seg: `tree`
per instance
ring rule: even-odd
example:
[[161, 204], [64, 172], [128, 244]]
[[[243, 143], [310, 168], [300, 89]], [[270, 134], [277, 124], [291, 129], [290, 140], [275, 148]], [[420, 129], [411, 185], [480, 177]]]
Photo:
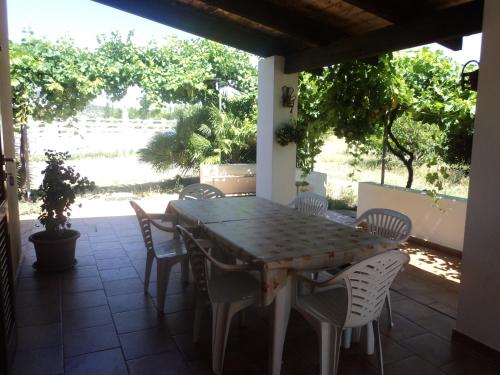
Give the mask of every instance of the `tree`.
[[51, 42], [45, 39], [35, 38], [32, 33], [28, 33], [19, 43], [10, 42], [11, 60], [11, 70], [14, 118], [14, 123], [17, 128], [26, 124], [30, 117], [38, 120], [49, 121], [56, 119], [63, 120], [73, 116], [86, 107], [101, 91], [102, 81], [97, 75], [93, 64], [90, 63], [91, 54], [88, 50], [76, 48], [71, 39], [61, 39], [55, 42]]
[[211, 164], [218, 163], [255, 162], [256, 154], [256, 128], [255, 123], [235, 116], [231, 113], [220, 111], [214, 106], [209, 107], [193, 106], [179, 115], [175, 132], [159, 133], [154, 136], [145, 148], [139, 150], [139, 157], [141, 161], [149, 163], [156, 169], [162, 171], [174, 166], [180, 168], [185, 172], [194, 169], [198, 169], [200, 164], [205, 163]]
[[[430, 153], [438, 154], [446, 161], [451, 161], [453, 155], [456, 162], [466, 162], [468, 149], [464, 147], [457, 149], [452, 148], [454, 134], [470, 134], [473, 117], [474, 97], [470, 94], [463, 94], [458, 87], [458, 77], [459, 67], [439, 52], [434, 52], [424, 48], [417, 52], [391, 54], [380, 57], [377, 63], [373, 64], [357, 61], [335, 65], [324, 69], [320, 77], [315, 79], [328, 82], [320, 100], [316, 106], [321, 114], [317, 121], [324, 123], [319, 128], [323, 130], [332, 129], [337, 136], [345, 139], [348, 144], [364, 144], [380, 151], [380, 139], [384, 138], [389, 151], [403, 163], [408, 171], [407, 188], [412, 186], [414, 164]], [[460, 128], [456, 124], [465, 124]]]
[[256, 93], [257, 76], [256, 69], [250, 62], [250, 54], [207, 40], [181, 40], [171, 36], [163, 46], [151, 45], [141, 51], [141, 59], [143, 66], [143, 71], [139, 84], [149, 101], [160, 105], [165, 102], [191, 104], [215, 105], [218, 101], [218, 94], [216, 90], [216, 79], [221, 79], [220, 85], [228, 84], [245, 94]]

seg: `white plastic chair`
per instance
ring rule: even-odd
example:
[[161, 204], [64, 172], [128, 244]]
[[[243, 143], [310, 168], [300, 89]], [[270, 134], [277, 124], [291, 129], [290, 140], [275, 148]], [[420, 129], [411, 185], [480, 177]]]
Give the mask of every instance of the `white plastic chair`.
[[[381, 208], [376, 208], [365, 211], [357, 220], [354, 225], [363, 227], [370, 233], [394, 241], [396, 247], [403, 242], [407, 240], [411, 232], [412, 224], [409, 217], [397, 211]], [[394, 327], [390, 296], [389, 291], [386, 300], [388, 316], [388, 322], [390, 327]]]
[[[232, 319], [236, 313], [256, 303], [260, 291], [259, 282], [246, 271], [253, 269], [250, 264], [228, 264], [222, 263], [211, 256], [208, 250], [213, 248], [209, 240], [195, 239], [192, 233], [178, 224], [177, 229], [183, 239], [188, 252], [192, 270], [197, 288], [197, 295], [193, 339], [196, 343], [198, 339], [201, 317], [205, 305], [209, 300], [212, 310], [212, 371], [218, 375], [222, 374], [228, 334]], [[219, 272], [210, 274], [210, 269], [207, 264], [207, 260], [217, 268]]]
[[301, 212], [305, 213], [309, 215], [321, 216], [325, 216], [328, 210], [328, 202], [326, 198], [314, 193], [310, 192], [305, 192], [298, 195], [289, 205]]
[[355, 224], [357, 226], [364, 226], [369, 233], [392, 240], [398, 244], [407, 240], [411, 232], [412, 224], [409, 217], [397, 211], [381, 208], [374, 208], [366, 211], [358, 218]]
[[[163, 231], [171, 233], [176, 233], [172, 223], [173, 217], [167, 214], [147, 214], [135, 201], [129, 201], [136, 214], [139, 224], [147, 253], [144, 282], [144, 293], [147, 294], [149, 285], [153, 260], [156, 259], [157, 263], [157, 308], [160, 312], [164, 312], [165, 297], [168, 285], [171, 268], [177, 263], [182, 262], [182, 278], [185, 282], [189, 280], [189, 264], [186, 250], [181, 240], [175, 238], [154, 244], [151, 225]], [[161, 224], [155, 220], [159, 220], [163, 223]]]
[[398, 250], [391, 250], [366, 259], [344, 270], [329, 280], [322, 282], [316, 282], [296, 272], [295, 276], [298, 280], [307, 282], [315, 288], [320, 288], [320, 291], [296, 296], [295, 308], [313, 325], [319, 336], [320, 342], [320, 359], [321, 375], [337, 375], [342, 333], [345, 328], [360, 328], [369, 324], [373, 325], [375, 340], [375, 349], [377, 354], [379, 373], [383, 375], [383, 363], [379, 324], [379, 320], [386, 296], [392, 283], [404, 264], [408, 263], [409, 259], [408, 255]]
[[217, 188], [211, 185], [207, 184], [195, 183], [197, 184], [192, 184], [185, 187], [184, 188], [179, 195], [179, 200], [192, 199], [196, 200], [199, 199], [207, 199], [220, 198], [225, 197], [225, 194]]

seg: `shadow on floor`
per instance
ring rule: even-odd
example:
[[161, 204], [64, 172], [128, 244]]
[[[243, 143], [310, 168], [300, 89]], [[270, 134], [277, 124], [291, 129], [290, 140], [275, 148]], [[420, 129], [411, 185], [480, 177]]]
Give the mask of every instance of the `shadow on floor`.
[[[153, 273], [148, 296], [143, 293], [145, 254], [143, 242], [134, 216], [75, 219], [72, 224], [82, 233], [77, 250], [78, 264], [74, 269], [58, 274], [39, 274], [33, 270], [34, 250], [29, 242], [24, 241], [25, 258], [17, 285], [18, 350], [14, 366], [14, 375], [43, 374], [171, 374], [210, 374], [210, 313], [206, 314], [200, 344], [192, 344], [193, 284], [184, 287], [180, 280], [180, 268], [175, 268], [170, 279], [166, 304], [166, 315], [156, 313], [155, 271]], [[395, 324], [394, 328], [388, 328], [386, 315], [382, 317], [383, 347], [386, 374], [499, 374], [500, 367], [482, 354], [452, 339], [458, 285], [409, 265], [398, 278], [391, 293]], [[223, 374], [267, 374], [269, 308], [256, 308], [249, 310], [246, 328], [239, 327], [236, 319], [231, 330]], [[292, 313], [286, 340], [282, 375], [317, 374], [319, 353], [316, 335], [306, 321], [296, 313]], [[359, 344], [342, 351], [339, 374], [376, 374], [375, 357], [365, 355]], [[23, 222], [23, 232], [25, 236], [32, 231], [32, 222]]]

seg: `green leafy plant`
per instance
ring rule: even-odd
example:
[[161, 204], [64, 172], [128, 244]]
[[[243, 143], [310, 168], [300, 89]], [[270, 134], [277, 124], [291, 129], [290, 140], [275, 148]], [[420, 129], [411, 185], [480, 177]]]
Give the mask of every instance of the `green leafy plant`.
[[173, 166], [181, 168], [185, 172], [198, 169], [200, 164], [255, 163], [256, 157], [256, 124], [248, 119], [242, 119], [229, 112], [221, 111], [214, 106], [208, 107], [194, 106], [179, 114], [175, 131], [167, 133], [159, 133], [153, 136], [147, 145], [139, 151], [139, 160], [151, 164], [156, 170], [163, 171]]
[[297, 133], [296, 128], [294, 124], [288, 123], [290, 124], [285, 124], [281, 127], [275, 131], [276, 142], [282, 146], [286, 146], [290, 143], [295, 143], [297, 140]]
[[385, 133], [388, 152], [406, 167], [408, 174], [406, 188], [412, 187], [415, 166], [423, 163], [428, 164], [430, 159], [456, 167], [469, 167], [476, 97], [474, 92], [461, 90], [459, 83], [460, 66], [439, 52], [425, 48], [415, 51], [408, 51], [381, 56], [374, 65], [359, 61], [344, 63], [325, 68], [315, 75], [303, 73], [299, 85], [299, 125], [301, 117], [307, 119], [303, 125], [307, 125], [307, 132], [314, 133], [314, 137], [305, 137], [297, 156], [307, 163], [314, 163], [314, 158], [320, 151], [310, 139], [317, 139], [331, 131], [338, 137], [345, 139], [348, 144], [366, 146], [370, 152], [382, 154], [382, 140]]
[[45, 152], [46, 158], [46, 166], [42, 173], [44, 176], [42, 183], [39, 188], [40, 196], [42, 201], [41, 208], [41, 213], [38, 218], [40, 222], [45, 228], [48, 235], [55, 238], [63, 236], [65, 229], [72, 227], [69, 221], [71, 214], [71, 206], [75, 201], [76, 195], [95, 189], [95, 183], [90, 181], [86, 177], [82, 177], [70, 166], [66, 166], [65, 162], [70, 156], [68, 152], [58, 152], [49, 150]]

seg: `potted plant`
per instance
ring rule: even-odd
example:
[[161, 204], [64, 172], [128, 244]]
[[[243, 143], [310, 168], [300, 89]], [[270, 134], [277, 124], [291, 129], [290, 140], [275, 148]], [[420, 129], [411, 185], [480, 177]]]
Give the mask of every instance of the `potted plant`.
[[85, 192], [93, 189], [95, 184], [79, 174], [70, 166], [66, 166], [65, 162], [70, 156], [68, 152], [58, 152], [50, 150], [45, 152], [47, 166], [41, 173], [45, 176], [39, 188], [41, 201], [41, 213], [38, 219], [46, 230], [32, 234], [28, 239], [34, 244], [37, 260], [33, 266], [39, 270], [46, 271], [58, 271], [73, 267], [76, 262], [75, 255], [76, 242], [80, 235], [78, 231], [71, 229], [70, 217], [71, 213], [71, 206], [75, 201], [76, 194]]

